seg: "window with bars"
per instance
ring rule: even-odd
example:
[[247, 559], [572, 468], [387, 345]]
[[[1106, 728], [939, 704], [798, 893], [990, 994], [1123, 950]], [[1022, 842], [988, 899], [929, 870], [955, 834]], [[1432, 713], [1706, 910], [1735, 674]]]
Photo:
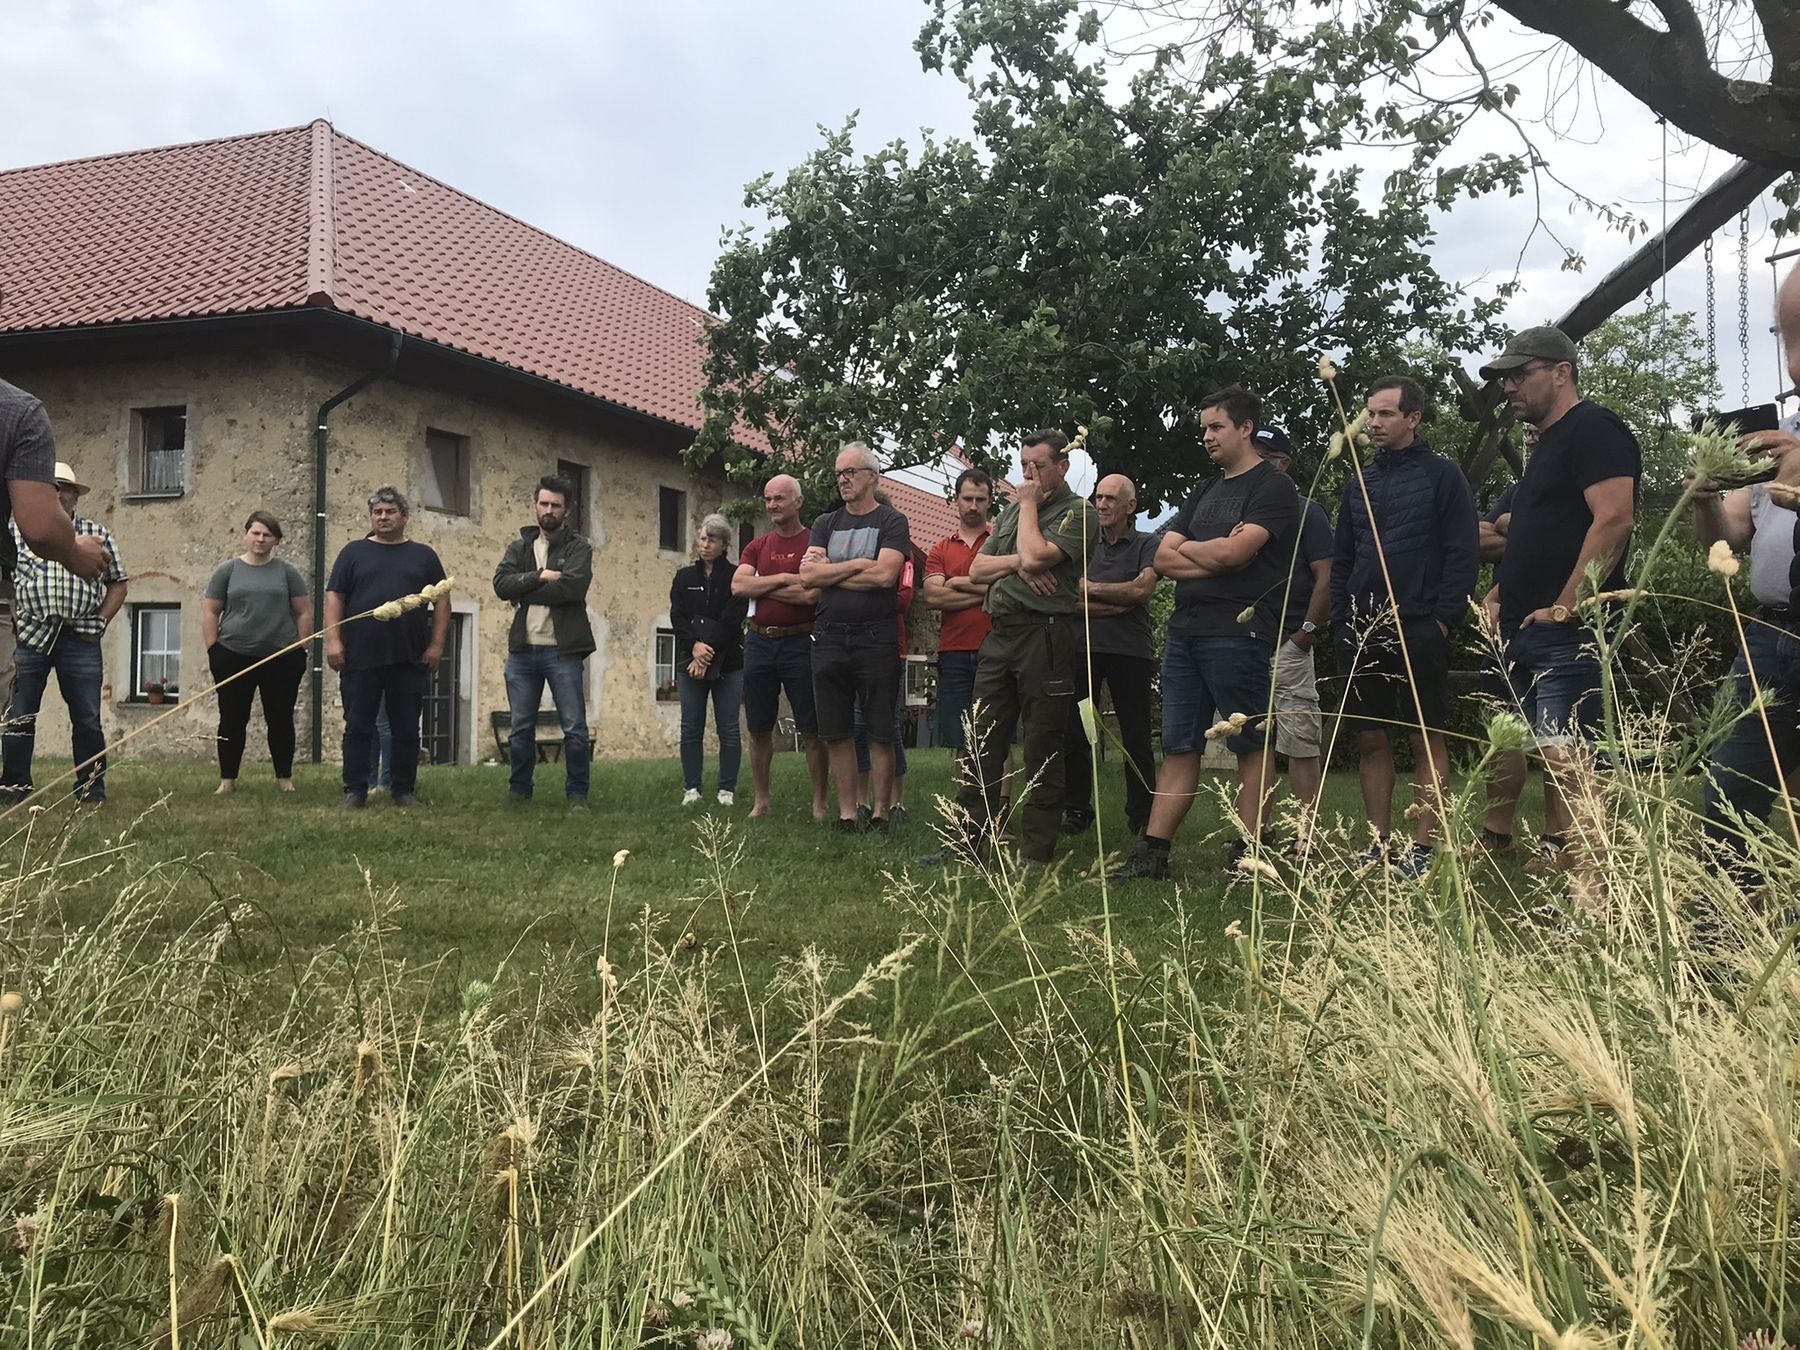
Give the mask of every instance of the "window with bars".
[[178, 496], [185, 492], [187, 413], [185, 406], [135, 408], [132, 413], [132, 455], [130, 493], [143, 496]]
[[173, 699], [179, 695], [181, 673], [180, 606], [172, 604], [140, 604], [132, 606], [132, 660], [133, 682], [130, 700]]
[[655, 662], [654, 673], [655, 697], [657, 701], [675, 701], [678, 697], [676, 684], [677, 656], [676, 634], [670, 629], [658, 628], [655, 634]]

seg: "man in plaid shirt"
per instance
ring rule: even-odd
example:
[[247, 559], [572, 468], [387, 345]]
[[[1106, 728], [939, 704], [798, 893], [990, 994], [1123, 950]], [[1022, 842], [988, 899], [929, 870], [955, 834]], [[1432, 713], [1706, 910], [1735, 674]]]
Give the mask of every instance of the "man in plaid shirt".
[[55, 485], [61, 506], [70, 518], [76, 537], [94, 537], [105, 550], [108, 564], [96, 580], [86, 579], [32, 551], [16, 522], [8, 525], [17, 557], [14, 575], [14, 625], [17, 647], [10, 708], [0, 743], [0, 795], [17, 799], [32, 792], [32, 760], [35, 747], [35, 721], [50, 674], [55, 672], [71, 718], [77, 799], [95, 806], [104, 801], [105, 739], [101, 724], [101, 698], [104, 668], [101, 643], [108, 624], [124, 603], [128, 581], [111, 530], [76, 513], [77, 500], [89, 490], [64, 462], [55, 463]]

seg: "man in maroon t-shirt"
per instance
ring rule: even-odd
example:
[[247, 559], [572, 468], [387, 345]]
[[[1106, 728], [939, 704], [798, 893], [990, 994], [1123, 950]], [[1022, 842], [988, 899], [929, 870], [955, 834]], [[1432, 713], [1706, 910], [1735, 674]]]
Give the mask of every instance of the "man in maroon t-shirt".
[[989, 538], [993, 480], [984, 470], [969, 467], [955, 481], [954, 505], [960, 522], [957, 532], [937, 542], [928, 553], [924, 571], [924, 601], [941, 615], [938, 666], [938, 743], [961, 750], [965, 744], [965, 721], [973, 695], [978, 651], [992, 624], [983, 604], [988, 587], [969, 580], [970, 566]]
[[797, 570], [810, 542], [810, 531], [800, 518], [804, 495], [796, 478], [783, 474], [770, 479], [764, 490], [765, 509], [774, 529], [745, 545], [731, 585], [734, 595], [751, 599], [749, 628], [744, 647], [743, 713], [751, 744], [751, 767], [754, 797], [752, 817], [766, 816], [770, 810], [770, 778], [780, 694], [786, 691], [806, 758], [813, 790], [814, 819], [826, 818], [827, 759], [824, 746], [818, 741], [810, 656], [817, 593], [799, 583]]

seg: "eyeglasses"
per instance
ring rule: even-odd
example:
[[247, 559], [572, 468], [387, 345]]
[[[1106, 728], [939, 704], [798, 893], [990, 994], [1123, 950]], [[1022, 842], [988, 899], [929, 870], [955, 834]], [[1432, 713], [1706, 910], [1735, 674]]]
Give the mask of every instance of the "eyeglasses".
[[835, 470], [835, 478], [841, 480], [852, 477], [859, 473], [874, 473], [875, 470], [864, 467]]
[[1504, 372], [1499, 376], [1502, 386], [1520, 384], [1531, 374], [1537, 371], [1552, 369], [1558, 363], [1552, 362], [1541, 362], [1534, 364], [1529, 364], [1514, 371]]

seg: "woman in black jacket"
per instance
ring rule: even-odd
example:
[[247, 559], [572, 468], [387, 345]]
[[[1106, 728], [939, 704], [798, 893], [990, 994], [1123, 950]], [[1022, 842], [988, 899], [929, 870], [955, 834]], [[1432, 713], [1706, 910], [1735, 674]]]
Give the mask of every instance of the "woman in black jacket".
[[748, 602], [732, 595], [733, 566], [726, 555], [732, 531], [728, 520], [715, 512], [702, 521], [698, 541], [698, 560], [678, 570], [671, 589], [670, 616], [676, 637], [677, 683], [681, 716], [680, 755], [684, 781], [683, 806], [698, 805], [701, 799], [705, 721], [708, 700], [712, 703], [719, 744], [717, 799], [721, 806], [732, 807], [741, 756], [740, 715], [743, 678], [743, 628]]

